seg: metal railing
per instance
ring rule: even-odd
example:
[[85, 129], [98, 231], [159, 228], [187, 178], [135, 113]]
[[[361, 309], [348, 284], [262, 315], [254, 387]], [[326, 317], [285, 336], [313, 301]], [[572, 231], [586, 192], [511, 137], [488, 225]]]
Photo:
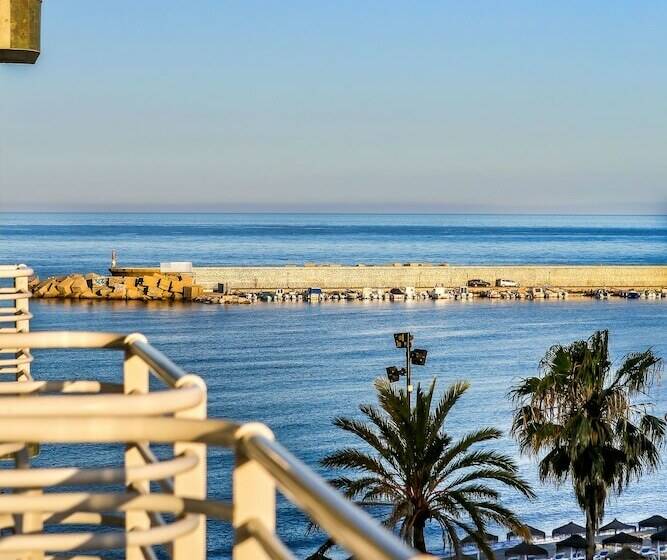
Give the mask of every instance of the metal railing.
[[[144, 335], [82, 332], [29, 332], [24, 324], [0, 332], [0, 352], [9, 352], [17, 363], [2, 365], [16, 374], [13, 380], [0, 383], [0, 456], [14, 456], [16, 469], [0, 469], [0, 487], [14, 492], [0, 495], [0, 517], [14, 534], [0, 537], [0, 557], [7, 552], [19, 558], [41, 559], [53, 554], [123, 548], [127, 559], [157, 559], [156, 547], [163, 546], [173, 560], [195, 560], [206, 558], [206, 519], [218, 519], [231, 523], [234, 535], [233, 556], [235, 560], [293, 559], [293, 555], [276, 535], [276, 489], [281, 492], [344, 548], [360, 559], [397, 560], [424, 558], [337, 492], [277, 442], [266, 425], [206, 418], [207, 385], [196, 375], [189, 374], [148, 343]], [[38, 381], [24, 368], [32, 359], [31, 351], [44, 349], [110, 350], [123, 352], [123, 379], [117, 383], [83, 379]], [[31, 467], [28, 450], [35, 444], [125, 443], [123, 465], [39, 467]], [[236, 456], [231, 478], [232, 503], [207, 499], [207, 446], [231, 447]], [[14, 267], [15, 280], [21, 280], [11, 294], [23, 298], [30, 269]], [[106, 529], [56, 531], [60, 525], [100, 525]], [[150, 445], [170, 444], [172, 451], [167, 458], [158, 458]], [[27, 307], [17, 307], [10, 312], [19, 324], [28, 319]], [[149, 376], [162, 380], [165, 389], [149, 392]], [[101, 490], [101, 485], [122, 484], [125, 491], [111, 492]], [[8, 278], [12, 272], [5, 266], [0, 272]], [[71, 491], [81, 485], [85, 490]]]

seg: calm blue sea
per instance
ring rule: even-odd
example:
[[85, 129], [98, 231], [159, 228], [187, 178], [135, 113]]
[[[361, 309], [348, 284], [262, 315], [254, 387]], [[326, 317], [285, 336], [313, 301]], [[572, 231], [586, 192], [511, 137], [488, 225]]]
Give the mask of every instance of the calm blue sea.
[[[33, 302], [33, 329], [79, 329], [145, 332], [152, 342], [182, 365], [206, 378], [212, 415], [267, 422], [286, 446], [323, 475], [331, 475], [318, 467], [318, 460], [332, 449], [355, 442], [331, 426], [334, 415], [356, 415], [358, 404], [373, 401], [372, 382], [388, 365], [399, 365], [401, 357], [393, 345], [392, 332], [411, 329], [419, 346], [429, 350], [427, 367], [416, 369], [417, 379], [424, 382], [436, 377], [440, 390], [455, 379], [469, 379], [473, 386], [449, 418], [447, 428], [454, 435], [489, 424], [508, 430], [512, 407], [506, 396], [509, 387], [523, 376], [534, 374], [540, 357], [550, 345], [585, 337], [598, 328], [610, 328], [613, 355], [617, 361], [623, 354], [650, 346], [667, 358], [667, 301], [506, 301], [385, 303], [377, 302], [235, 306], [180, 305], [106, 302], [64, 302], [43, 300]], [[447, 261], [452, 262], [623, 262], [648, 263], [667, 262], [667, 221], [662, 217], [446, 216], [186, 215], [0, 215], [0, 262], [28, 262], [43, 276], [77, 270], [105, 270], [111, 248], [118, 250], [122, 264], [150, 264], [165, 260], [193, 260], [196, 264], [324, 261], [335, 262]], [[532, 503], [508, 494], [504, 500], [530, 523], [547, 531], [570, 520], [583, 521], [568, 487], [540, 486], [532, 460], [517, 456], [522, 473], [534, 483], [539, 497]], [[54, 380], [64, 371], [85, 377], [93, 373], [110, 380], [120, 363], [120, 356], [76, 351], [36, 351], [35, 376]], [[634, 486], [608, 505], [608, 516], [632, 521], [656, 513], [667, 514], [667, 466]], [[324, 537], [306, 533], [306, 520], [283, 500], [279, 506], [279, 532], [302, 557], [316, 549]], [[228, 498], [230, 455], [215, 451], [210, 456], [209, 494]], [[223, 523], [210, 526], [209, 543], [215, 557], [229, 557], [230, 533]], [[72, 448], [77, 461], [117, 460], [120, 451], [96, 448]], [[38, 460], [43, 464], [66, 464], [73, 459], [46, 447]], [[660, 414], [667, 412], [667, 389], [664, 382], [650, 396]], [[433, 527], [427, 536], [433, 552], [440, 552], [440, 533]], [[506, 436], [497, 447], [516, 455], [516, 445]]]
[[117, 250], [121, 265], [145, 265], [168, 261], [193, 261], [196, 265], [300, 263], [311, 261], [343, 263], [420, 262], [447, 262], [460, 264], [517, 263], [667, 263], [667, 216], [437, 215], [291, 214], [0, 214], [0, 261], [28, 261], [42, 276], [67, 273], [73, 269], [102, 272], [109, 266], [111, 249]]

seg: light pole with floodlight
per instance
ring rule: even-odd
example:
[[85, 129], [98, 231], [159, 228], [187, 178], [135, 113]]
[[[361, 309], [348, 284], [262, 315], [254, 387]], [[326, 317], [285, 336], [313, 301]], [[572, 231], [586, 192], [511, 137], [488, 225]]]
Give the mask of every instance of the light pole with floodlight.
[[402, 375], [406, 377], [406, 390], [409, 407], [411, 410], [411, 396], [413, 389], [411, 375], [411, 365], [418, 365], [423, 366], [426, 362], [427, 350], [421, 349], [413, 349], [412, 344], [414, 337], [411, 333], [407, 332], [393, 334], [396, 348], [405, 348], [406, 364], [405, 368], [399, 368], [392, 366], [386, 368], [387, 376], [391, 383], [398, 381]]

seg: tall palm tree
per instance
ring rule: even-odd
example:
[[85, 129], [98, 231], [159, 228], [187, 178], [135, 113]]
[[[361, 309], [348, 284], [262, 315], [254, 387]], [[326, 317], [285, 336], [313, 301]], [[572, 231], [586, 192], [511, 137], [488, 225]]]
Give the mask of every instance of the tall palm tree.
[[405, 391], [393, 389], [386, 380], [377, 380], [375, 384], [380, 407], [362, 404], [360, 410], [369, 422], [337, 416], [333, 424], [365, 441], [370, 448], [346, 447], [322, 459], [323, 466], [355, 471], [358, 476], [340, 476], [331, 482], [349, 498], [366, 507], [380, 506], [379, 513], [388, 512], [385, 523], [393, 528], [398, 526], [404, 539], [420, 551], [426, 552], [424, 533], [427, 522], [432, 521], [440, 525], [444, 541], [451, 543], [458, 555], [461, 549], [461, 533], [471, 536], [488, 559], [493, 558], [493, 553], [483, 537], [489, 522], [498, 523], [522, 534], [527, 534], [525, 527], [514, 513], [499, 503], [501, 487], [509, 488], [529, 497], [534, 496], [528, 484], [519, 476], [512, 457], [478, 445], [499, 439], [502, 433], [493, 427], [481, 428], [455, 440], [443, 430], [448, 413], [470, 386], [464, 382], [454, 383], [433, 406], [435, 379], [425, 392], [418, 384], [416, 392], [416, 403], [411, 410]]
[[587, 559], [592, 560], [595, 548], [595, 534], [603, 517], [605, 504], [610, 491], [621, 492], [631, 481], [656, 468], [660, 461], [659, 449], [665, 434], [665, 421], [648, 413], [647, 395], [660, 372], [661, 360], [649, 350], [628, 355], [614, 372], [608, 351], [608, 331], [596, 331], [588, 340], [577, 341], [567, 346], [556, 345], [549, 349], [540, 363], [540, 375], [522, 380], [511, 392], [517, 404], [512, 429], [522, 451], [542, 457], [539, 463], [540, 479], [561, 483], [571, 479], [578, 504], [586, 515]]

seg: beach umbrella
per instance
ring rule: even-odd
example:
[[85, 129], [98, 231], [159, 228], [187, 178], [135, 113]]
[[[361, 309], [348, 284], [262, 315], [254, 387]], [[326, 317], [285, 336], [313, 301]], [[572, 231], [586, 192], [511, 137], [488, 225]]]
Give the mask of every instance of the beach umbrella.
[[[496, 535], [488, 533], [483, 533], [483, 541], [489, 543], [496, 543], [500, 539]], [[476, 544], [476, 542], [472, 536], [473, 535], [469, 535], [461, 540], [461, 543], [465, 545]]]
[[667, 543], [667, 529], [663, 529], [663, 530], [655, 533], [650, 537], [651, 541], [658, 544], [657, 551], [657, 556], [658, 560], [661, 560], [661, 550], [660, 543]]
[[642, 544], [642, 539], [624, 532], [618, 532], [617, 534], [604, 538], [602, 541], [603, 546], [611, 544], [629, 545], [638, 544]]
[[522, 542], [505, 550], [505, 557], [515, 556], [526, 557], [530, 556], [535, 557], [548, 557], [548, 553], [546, 549], [533, 544], [522, 541]]
[[623, 547], [621, 550], [615, 553], [610, 556], [610, 560], [643, 560], [643, 556], [637, 552], [627, 547]]
[[[526, 525], [530, 533], [531, 537], [545, 539], [547, 534], [543, 531], [529, 525]], [[517, 537], [516, 533], [511, 531], [507, 533], [507, 541]]]
[[615, 534], [618, 531], [628, 530], [632, 530], [632, 531], [636, 530], [636, 526], [634, 525], [624, 523], [620, 521], [616, 518], [612, 521], [598, 529], [598, 533], [608, 532], [613, 530]]
[[566, 535], [581, 534], [585, 534], [586, 528], [573, 522], [569, 522], [569, 523], [557, 528], [552, 531], [552, 537]]
[[667, 543], [667, 529], [663, 529], [662, 531], [654, 533], [650, 538], [652, 542], [658, 542]]
[[576, 534], [571, 535], [565, 539], [556, 543], [556, 547], [557, 551], [569, 549], [578, 550], [585, 550], [587, 545], [586, 539], [580, 535]]
[[667, 527], [667, 519], [660, 515], [654, 515], [650, 517], [639, 522], [638, 526], [640, 530], [644, 528], [658, 528]]

